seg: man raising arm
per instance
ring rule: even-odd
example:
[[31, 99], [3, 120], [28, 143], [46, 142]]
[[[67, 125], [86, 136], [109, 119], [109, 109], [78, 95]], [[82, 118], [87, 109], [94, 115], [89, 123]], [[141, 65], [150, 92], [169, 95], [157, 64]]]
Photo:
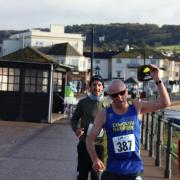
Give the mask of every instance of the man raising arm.
[[112, 99], [112, 105], [98, 113], [95, 120], [93, 129], [87, 137], [86, 142], [87, 149], [90, 155], [91, 159], [93, 163], [93, 169], [96, 171], [101, 171], [104, 169], [104, 165], [102, 161], [97, 157], [94, 147], [94, 140], [102, 127], [104, 127], [106, 131], [107, 137], [107, 146], [108, 152], [107, 167], [105, 171], [102, 176], [102, 180], [109, 180], [107, 179], [116, 180], [120, 179], [123, 180], [136, 180], [143, 171], [143, 167], [139, 152], [140, 150], [140, 121], [138, 116], [141, 114], [154, 111], [170, 106], [170, 99], [165, 87], [163, 83], [160, 78], [159, 68], [154, 65], [149, 65], [151, 72], [151, 76], [154, 80], [157, 85], [159, 91], [160, 97], [159, 99], [152, 101], [147, 101], [135, 100], [134, 104], [129, 105], [127, 99], [128, 95], [128, 91], [125, 84], [120, 80], [116, 80], [112, 81], [107, 92]]

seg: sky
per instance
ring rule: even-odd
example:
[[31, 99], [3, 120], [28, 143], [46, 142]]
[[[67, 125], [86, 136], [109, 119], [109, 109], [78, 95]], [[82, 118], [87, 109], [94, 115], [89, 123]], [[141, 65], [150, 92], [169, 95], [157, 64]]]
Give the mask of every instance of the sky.
[[77, 25], [85, 24], [89, 24], [91, 23], [96, 24], [125, 23], [156, 24], [160, 26], [165, 24], [172, 25], [180, 25], [180, 0], [0, 0], [0, 30], [22, 30], [36, 28], [49, 28], [51, 24], [59, 24], [65, 26], [79, 24]]

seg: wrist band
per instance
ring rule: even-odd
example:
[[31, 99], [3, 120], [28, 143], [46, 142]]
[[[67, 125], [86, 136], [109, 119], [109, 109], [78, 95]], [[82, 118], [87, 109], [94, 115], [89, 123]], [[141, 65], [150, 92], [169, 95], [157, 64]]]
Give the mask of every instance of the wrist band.
[[160, 80], [156, 81], [155, 82], [156, 86], [157, 85], [162, 83], [162, 81]]

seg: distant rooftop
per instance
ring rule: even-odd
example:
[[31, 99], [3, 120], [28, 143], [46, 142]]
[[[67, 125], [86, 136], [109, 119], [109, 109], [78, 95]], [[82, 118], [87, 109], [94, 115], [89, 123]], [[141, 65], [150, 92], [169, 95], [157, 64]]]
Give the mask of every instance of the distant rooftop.
[[59, 43], [61, 44], [56, 44], [51, 47], [43, 47], [39, 48], [40, 51], [46, 54], [50, 55], [54, 55], [69, 56], [81, 56], [81, 54], [76, 50], [68, 43]]
[[[107, 59], [111, 58], [119, 53], [119, 51], [106, 51], [102, 52], [94, 52], [94, 58], [102, 58]], [[85, 52], [82, 54], [86, 57], [91, 57], [91, 52]]]

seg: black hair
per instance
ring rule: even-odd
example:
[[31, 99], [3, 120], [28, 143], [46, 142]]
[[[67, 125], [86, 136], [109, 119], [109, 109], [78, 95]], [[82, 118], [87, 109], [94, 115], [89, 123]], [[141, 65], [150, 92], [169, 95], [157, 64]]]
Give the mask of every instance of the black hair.
[[91, 77], [89, 84], [90, 87], [92, 83], [92, 82], [96, 80], [101, 82], [104, 88], [104, 82], [103, 78], [99, 75], [95, 75]]

